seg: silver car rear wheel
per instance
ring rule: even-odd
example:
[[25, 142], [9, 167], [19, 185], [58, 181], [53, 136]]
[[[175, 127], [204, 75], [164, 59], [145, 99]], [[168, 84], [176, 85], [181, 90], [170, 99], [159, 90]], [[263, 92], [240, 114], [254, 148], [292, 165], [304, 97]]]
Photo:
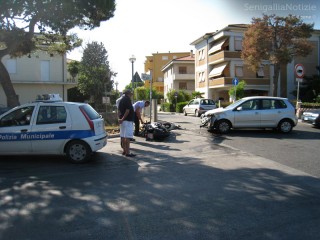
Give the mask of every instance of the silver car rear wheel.
[[278, 127], [279, 131], [283, 133], [288, 133], [292, 131], [293, 127], [292, 123], [288, 120], [283, 120], [279, 123]]

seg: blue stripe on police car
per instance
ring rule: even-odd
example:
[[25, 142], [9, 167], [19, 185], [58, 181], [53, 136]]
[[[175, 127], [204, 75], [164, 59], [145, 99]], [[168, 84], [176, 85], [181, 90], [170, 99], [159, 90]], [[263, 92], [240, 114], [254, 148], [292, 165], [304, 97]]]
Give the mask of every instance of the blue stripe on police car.
[[72, 130], [68, 131], [49, 131], [51, 132], [45, 131], [40, 132], [22, 133], [0, 133], [0, 140], [1, 142], [8, 141], [8, 142], [13, 141], [20, 141], [41, 140], [48, 140], [69, 139], [80, 139], [95, 136], [94, 132], [90, 130]]

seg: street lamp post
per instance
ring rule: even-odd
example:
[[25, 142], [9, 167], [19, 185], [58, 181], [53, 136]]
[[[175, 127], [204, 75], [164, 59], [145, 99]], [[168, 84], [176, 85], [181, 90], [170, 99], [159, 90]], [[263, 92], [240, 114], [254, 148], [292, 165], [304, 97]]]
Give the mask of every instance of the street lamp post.
[[132, 99], [134, 102], [134, 63], [136, 60], [136, 58], [133, 54], [129, 59], [129, 60], [132, 64], [132, 88], [133, 94]]
[[[116, 94], [116, 99], [119, 98], [118, 93], [118, 86], [119, 82], [117, 81], [114, 82], [116, 88], [115, 91], [116, 91], [115, 96]], [[118, 116], [118, 108], [116, 108], [116, 112]]]
[[117, 95], [118, 92], [118, 86], [119, 82], [117, 81], [115, 81], [116, 90], [115, 88], [116, 92]]

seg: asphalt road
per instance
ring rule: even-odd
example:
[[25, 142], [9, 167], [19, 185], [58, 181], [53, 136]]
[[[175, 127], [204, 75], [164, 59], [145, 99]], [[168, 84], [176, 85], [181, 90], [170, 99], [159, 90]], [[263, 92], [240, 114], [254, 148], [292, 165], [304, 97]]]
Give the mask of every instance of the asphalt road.
[[234, 148], [259, 156], [272, 160], [285, 165], [305, 172], [312, 175], [320, 178], [320, 130], [307, 123], [299, 122], [298, 124], [290, 134], [284, 134], [272, 131], [272, 130], [249, 129], [243, 130], [235, 130], [225, 135], [207, 132], [206, 129], [200, 129], [199, 124], [200, 120], [196, 117], [171, 114], [160, 114], [159, 118], [165, 121], [172, 121], [193, 132], [200, 135], [207, 136], [212, 139], [212, 144], [225, 145]]
[[[70, 239], [163, 240], [215, 239], [248, 240], [271, 240], [320, 239], [320, 179], [303, 171], [277, 162], [271, 159], [232, 146], [226, 141], [237, 141], [240, 133], [227, 137], [211, 135], [204, 129], [200, 129], [187, 118], [177, 116], [176, 124], [181, 124], [181, 129], [173, 130], [169, 138], [161, 142], [147, 141], [143, 138], [138, 138], [132, 145], [132, 151], [138, 155], [135, 159], [122, 156], [118, 138], [111, 138], [105, 148], [98, 152], [90, 163], [78, 165], [70, 164], [60, 157], [41, 156], [37, 157], [0, 157], [0, 240], [19, 240], [23, 239], [42, 240]], [[287, 145], [291, 146], [291, 140], [286, 138]], [[165, 116], [159, 115], [163, 121]]]

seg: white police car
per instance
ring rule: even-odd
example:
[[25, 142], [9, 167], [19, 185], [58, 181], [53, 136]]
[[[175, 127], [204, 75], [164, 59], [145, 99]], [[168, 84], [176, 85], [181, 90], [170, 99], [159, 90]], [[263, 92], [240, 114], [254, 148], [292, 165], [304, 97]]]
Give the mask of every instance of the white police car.
[[54, 101], [40, 101], [32, 103], [26, 104], [14, 108], [0, 116], [0, 155], [19, 155], [30, 154], [28, 155], [51, 154], [66, 155], [70, 162], [79, 163], [88, 161], [91, 157], [92, 153], [104, 147], [107, 143], [107, 134], [104, 127], [104, 120], [89, 104]]

